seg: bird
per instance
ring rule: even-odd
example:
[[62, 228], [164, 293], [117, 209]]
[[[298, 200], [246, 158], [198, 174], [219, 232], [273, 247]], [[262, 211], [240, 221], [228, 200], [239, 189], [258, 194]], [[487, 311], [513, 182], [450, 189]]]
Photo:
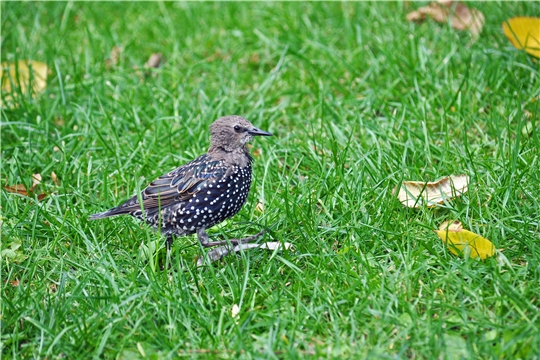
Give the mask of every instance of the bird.
[[[137, 194], [118, 206], [103, 212], [91, 215], [89, 219], [94, 220], [127, 214], [145, 222], [165, 236], [168, 250], [172, 246], [174, 238], [195, 234], [203, 248], [227, 244], [227, 240], [219, 241], [211, 241], [206, 230], [236, 215], [246, 202], [252, 181], [252, 165], [253, 159], [246, 146], [255, 136], [273, 136], [268, 132], [257, 128], [244, 118], [237, 115], [219, 117], [210, 125], [210, 146], [206, 153], [187, 163], [161, 176], [149, 184], [140, 194], [141, 203]], [[255, 235], [240, 239], [229, 239], [230, 244], [236, 245], [254, 241], [264, 234], [264, 230]]]

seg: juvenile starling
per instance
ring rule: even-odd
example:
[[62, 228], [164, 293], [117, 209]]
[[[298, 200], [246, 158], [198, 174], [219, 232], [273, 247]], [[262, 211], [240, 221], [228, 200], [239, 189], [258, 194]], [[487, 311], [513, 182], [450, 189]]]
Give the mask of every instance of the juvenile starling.
[[[205, 230], [237, 214], [247, 199], [252, 179], [252, 159], [246, 145], [255, 136], [272, 136], [272, 134], [254, 127], [251, 123], [242, 117], [233, 115], [219, 118], [210, 127], [210, 147], [207, 153], [186, 164], [179, 167], [153, 181], [141, 194], [142, 206], [139, 201], [138, 196], [134, 196], [122, 204], [104, 212], [91, 215], [90, 220], [99, 219], [119, 215], [128, 214], [146, 222], [166, 236], [168, 247], [172, 244], [173, 236], [183, 236], [196, 233], [201, 244], [206, 247], [226, 244], [228, 241], [211, 241]], [[259, 234], [246, 238], [228, 240], [234, 245], [255, 240], [263, 234], [262, 230]]]

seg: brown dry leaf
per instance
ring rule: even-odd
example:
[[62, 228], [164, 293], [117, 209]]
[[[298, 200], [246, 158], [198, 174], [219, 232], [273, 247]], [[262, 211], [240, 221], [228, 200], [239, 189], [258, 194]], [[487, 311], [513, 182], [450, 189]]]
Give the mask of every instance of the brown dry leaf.
[[5, 104], [12, 104], [15, 97], [19, 96], [19, 91], [24, 94], [31, 91], [33, 97], [44, 90], [47, 84], [46, 82], [47, 78], [48, 68], [45, 63], [29, 60], [21, 60], [16, 63], [3, 62], [1, 65], [0, 74], [1, 82], [2, 98], [0, 101], [0, 107], [4, 107]]
[[112, 64], [112, 65], [116, 66], [119, 62], [121, 55], [123, 52], [123, 47], [119, 46], [114, 46], [111, 51], [110, 57]]
[[[19, 184], [8, 186], [4, 186], [4, 188], [7, 192], [16, 193], [24, 196], [28, 196], [33, 193], [36, 187], [36, 186], [40, 184], [42, 180], [42, 176], [39, 174], [33, 174], [32, 177], [32, 184], [31, 188], [27, 189], [26, 188], [24, 184]], [[42, 193], [38, 195], [38, 201], [40, 201], [44, 199], [47, 195], [48, 194]]]
[[153, 68], [159, 68], [161, 64], [162, 58], [162, 54], [160, 53], [155, 53], [151, 55], [145, 65], [146, 67]]
[[393, 194], [397, 193], [397, 197], [404, 206], [418, 208], [424, 204], [431, 208], [436, 205], [442, 203], [446, 200], [460, 196], [468, 190], [469, 176], [464, 175], [454, 175], [442, 178], [434, 182], [406, 181], [402, 182], [401, 188], [397, 192], [397, 186], [393, 190]]
[[57, 186], [61, 185], [59, 183], [59, 180], [56, 174], [54, 173], [56, 172], [51, 172], [51, 177], [55, 185]]
[[10, 284], [15, 287], [19, 286], [20, 282], [19, 279], [14, 279], [16, 280], [12, 280], [11, 279]]
[[517, 49], [523, 49], [528, 53], [540, 59], [540, 18], [534, 17], [515, 17], [508, 20], [502, 24], [504, 34]]
[[453, 1], [440, 1], [430, 3], [429, 5], [418, 9], [409, 13], [406, 17], [408, 21], [415, 21], [419, 22], [424, 21], [428, 16], [440, 23], [446, 23], [452, 14], [451, 27], [457, 30], [469, 30], [474, 37], [477, 37], [482, 31], [485, 21], [483, 13], [476, 9], [471, 9], [461, 2], [457, 2], [455, 6], [453, 6]]
[[120, 60], [120, 58], [123, 52], [123, 47], [118, 45], [114, 46], [111, 50], [110, 57], [107, 59], [105, 59], [105, 64], [107, 69], [117, 66]]
[[7, 192], [20, 194], [21, 195], [27, 196], [28, 194], [28, 192], [23, 184], [15, 184], [17, 185], [5, 186], [4, 187], [4, 188]]
[[[467, 255], [472, 258], [480, 257], [483, 260], [496, 254], [496, 247], [487, 239], [479, 235], [467, 230], [461, 229], [461, 223], [455, 222], [448, 227], [448, 229], [441, 229], [446, 222], [439, 227], [440, 230], [433, 230], [447, 246], [450, 252], [456, 255]], [[455, 230], [451, 227], [457, 223], [458, 230]]]

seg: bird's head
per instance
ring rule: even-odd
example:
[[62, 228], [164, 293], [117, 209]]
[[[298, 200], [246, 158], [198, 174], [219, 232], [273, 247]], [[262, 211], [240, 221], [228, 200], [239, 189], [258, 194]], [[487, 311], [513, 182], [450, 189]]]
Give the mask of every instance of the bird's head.
[[221, 148], [229, 152], [233, 152], [237, 150], [244, 149], [247, 143], [252, 140], [253, 136], [272, 136], [272, 134], [254, 127], [249, 121], [242, 117], [234, 115], [219, 118], [210, 126], [211, 140], [211, 148]]

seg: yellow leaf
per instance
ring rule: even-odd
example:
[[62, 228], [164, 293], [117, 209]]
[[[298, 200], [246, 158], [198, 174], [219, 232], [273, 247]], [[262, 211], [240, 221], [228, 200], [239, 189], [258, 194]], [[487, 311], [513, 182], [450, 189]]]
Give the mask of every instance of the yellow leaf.
[[509, 19], [502, 24], [503, 31], [505, 35], [516, 48], [523, 49], [528, 53], [540, 59], [540, 18], [532, 17], [515, 17]]
[[449, 229], [447, 230], [434, 230], [434, 231], [448, 247], [449, 251], [456, 255], [463, 255], [467, 254], [472, 258], [480, 257], [482, 259], [493, 256], [496, 252], [496, 248], [488, 239], [467, 230], [453, 231]]
[[12, 103], [14, 98], [17, 96], [19, 91], [24, 94], [28, 91], [31, 91], [33, 96], [43, 91], [46, 87], [46, 81], [48, 69], [47, 65], [40, 62], [28, 60], [21, 60], [16, 63], [3, 62], [0, 71], [2, 98], [0, 101], [0, 106], [3, 107], [5, 103], [9, 104]]
[[411, 181], [403, 181], [400, 189], [394, 188], [393, 193], [397, 194], [398, 198], [403, 205], [409, 207], [420, 207], [424, 202], [428, 207], [432, 207], [449, 199], [460, 196], [468, 190], [469, 177], [466, 175], [452, 175], [452, 176], [441, 178], [440, 180], [433, 182]]

